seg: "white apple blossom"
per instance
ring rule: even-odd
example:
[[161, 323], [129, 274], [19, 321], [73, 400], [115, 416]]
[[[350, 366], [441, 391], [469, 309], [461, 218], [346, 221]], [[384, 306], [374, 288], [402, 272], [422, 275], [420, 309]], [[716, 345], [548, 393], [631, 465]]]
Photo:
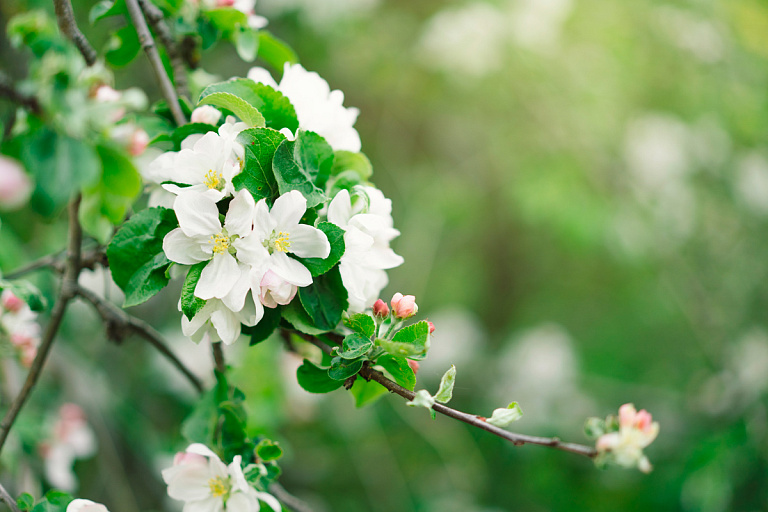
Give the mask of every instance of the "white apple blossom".
[[314, 72], [307, 71], [299, 64], [285, 63], [282, 80], [278, 85], [265, 68], [255, 67], [248, 72], [248, 78], [269, 85], [278, 90], [289, 99], [297, 114], [300, 129], [315, 132], [324, 137], [334, 150], [360, 151], [361, 143], [359, 135], [353, 126], [359, 114], [359, 109], [343, 107], [344, 95], [340, 90], [331, 90], [328, 82]]
[[41, 452], [44, 458], [46, 479], [52, 486], [67, 491], [73, 491], [77, 486], [77, 480], [73, 470], [73, 465], [76, 459], [88, 458], [94, 455], [97, 447], [95, 434], [89, 425], [82, 409], [76, 404], [68, 403], [62, 405], [59, 410], [59, 415], [52, 429], [52, 433], [48, 440], [41, 445]]
[[[194, 341], [199, 342], [204, 340], [213, 341], [221, 341], [228, 345], [233, 344], [241, 334], [241, 323], [251, 327], [260, 321], [264, 313], [263, 307], [257, 298], [246, 301], [243, 295], [243, 305], [240, 310], [235, 312], [222, 301], [218, 299], [209, 299], [191, 320], [188, 320], [186, 316], [182, 316], [182, 333]], [[247, 279], [240, 279], [247, 284]]]
[[28, 304], [9, 290], [4, 290], [0, 296], [0, 338], [5, 338], [18, 350], [23, 366], [30, 367], [37, 353], [37, 348], [40, 342], [41, 329], [36, 320], [37, 314], [31, 310]]
[[241, 456], [235, 456], [232, 463], [227, 465], [213, 452], [204, 445], [197, 443], [189, 446], [184, 453], [177, 453], [172, 467], [162, 471], [162, 476], [168, 487], [167, 493], [171, 498], [185, 502], [183, 512], [245, 512], [258, 511], [260, 506], [254, 489], [248, 485], [241, 467]]
[[76, 499], [71, 501], [67, 507], [66, 512], [109, 512], [107, 508], [102, 504], [94, 502], [90, 500], [84, 499]]
[[391, 201], [385, 198], [381, 191], [372, 187], [356, 187], [358, 194], [354, 203], [347, 189], [340, 191], [330, 203], [327, 214], [328, 220], [345, 230], [344, 240], [346, 249], [340, 263], [340, 271], [343, 283], [348, 293], [350, 311], [359, 312], [372, 306], [388, 282], [388, 278], [385, 270], [399, 266], [404, 260], [390, 248], [390, 241], [399, 235], [399, 231], [393, 228], [393, 220], [391, 216]]
[[619, 465], [630, 468], [635, 467], [646, 473], [650, 472], [652, 467], [648, 459], [643, 453], [643, 449], [649, 445], [657, 437], [659, 430], [659, 424], [652, 421], [652, 415], [644, 410], [638, 412], [632, 404], [623, 404], [619, 410], [619, 431], [604, 434], [597, 440], [596, 447], [600, 454], [609, 454], [612, 461]]
[[190, 119], [191, 123], [202, 123], [216, 125], [221, 117], [222, 113], [216, 108], [210, 105], [203, 105], [194, 109], [191, 114]]
[[[253, 219], [253, 235], [239, 241], [238, 250], [242, 252], [241, 260], [251, 265], [249, 286], [255, 296], [259, 296], [264, 305], [270, 307], [289, 303], [295, 295], [298, 287], [309, 286], [312, 282], [312, 274], [302, 263], [288, 256], [289, 252], [301, 258], [326, 258], [330, 253], [330, 244], [325, 233], [314, 227], [299, 223], [306, 211], [307, 200], [299, 191], [291, 191], [277, 198], [270, 210], [264, 198], [256, 204]], [[242, 288], [236, 291], [242, 298], [248, 290]]]

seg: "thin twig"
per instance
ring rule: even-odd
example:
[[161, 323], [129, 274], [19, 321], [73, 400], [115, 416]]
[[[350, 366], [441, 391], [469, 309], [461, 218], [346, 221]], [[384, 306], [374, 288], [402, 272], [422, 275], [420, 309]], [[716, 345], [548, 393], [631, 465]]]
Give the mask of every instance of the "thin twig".
[[212, 342], [212, 352], [214, 360], [216, 370], [222, 374], [226, 372], [226, 363], [225, 361], [221, 342]]
[[[64, 273], [66, 265], [65, 261], [66, 251], [61, 252], [43, 257], [5, 275], [4, 278], [10, 280], [17, 279], [29, 273], [46, 268], [50, 268], [57, 272]], [[103, 248], [99, 248], [82, 253], [81, 260], [81, 269], [88, 269], [92, 270], [98, 265], [104, 267], [108, 267], [108, 262]]]
[[11, 78], [4, 72], [0, 71], [0, 97], [8, 98], [12, 102], [18, 104], [28, 109], [35, 114], [39, 116], [42, 112], [41, 107], [36, 97], [25, 94], [17, 90], [13, 85]]
[[138, 35], [141, 46], [147, 55], [156, 78], [160, 86], [162, 93], [166, 100], [169, 108], [177, 125], [181, 126], [186, 123], [186, 119], [180, 107], [177, 94], [165, 70], [157, 48], [141, 9], [137, 0], [125, 0], [128, 11]]
[[[487, 431], [497, 436], [510, 441], [517, 446], [521, 446], [525, 444], [531, 444], [545, 446], [591, 458], [595, 457], [597, 453], [593, 447], [572, 443], [565, 443], [556, 438], [533, 436], [511, 432], [487, 423], [483, 417], [462, 412], [438, 403], [432, 405], [432, 409], [439, 413]], [[389, 379], [381, 372], [373, 368], [369, 364], [365, 364], [358, 375], [369, 381], [372, 380], [382, 385], [389, 391], [409, 400], [413, 400], [416, 394]], [[331, 353], [332, 347], [315, 337], [301, 333], [296, 333], [303, 339], [319, 347], [327, 354]]]
[[175, 88], [178, 95], [189, 97], [188, 87], [186, 73], [186, 67], [177, 43], [172, 34], [164, 18], [163, 12], [156, 6], [148, 0], [139, 0], [139, 4], [148, 22], [165, 48], [173, 68]]
[[11, 496], [5, 488], [0, 483], [0, 499], [6, 502], [12, 512], [20, 512], [15, 500]]
[[3, 447], [13, 424], [20, 411], [31, 393], [40, 375], [61, 323], [69, 301], [75, 296], [77, 288], [77, 281], [80, 271], [82, 231], [78, 218], [80, 199], [79, 195], [69, 204], [69, 237], [66, 269], [59, 294], [52, 311], [51, 316], [39, 347], [21, 391], [14, 401], [0, 424], [0, 452]]
[[160, 333], [144, 321], [129, 315], [126, 312], [87, 289], [78, 286], [76, 294], [92, 304], [105, 323], [109, 337], [117, 341], [121, 341], [130, 334], [134, 334], [146, 340], [173, 364], [179, 371], [183, 373], [197, 391], [202, 393], [204, 388], [201, 382], [178, 358], [167, 346]]
[[288, 507], [294, 512], [313, 512], [313, 509], [307, 503], [286, 491], [284, 487], [277, 482], [273, 482], [269, 487], [269, 492], [275, 496], [280, 502]]
[[57, 17], [58, 25], [63, 35], [72, 40], [84, 58], [88, 66], [92, 65], [96, 62], [98, 55], [78, 27], [74, 15], [71, 0], [54, 0], [55, 13]]

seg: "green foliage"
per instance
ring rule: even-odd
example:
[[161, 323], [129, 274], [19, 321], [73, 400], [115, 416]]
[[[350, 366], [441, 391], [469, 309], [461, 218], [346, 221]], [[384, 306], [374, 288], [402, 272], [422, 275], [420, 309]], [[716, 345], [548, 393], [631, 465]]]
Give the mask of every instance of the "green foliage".
[[387, 354], [378, 357], [375, 364], [382, 366], [394, 379], [400, 385], [410, 390], [414, 390], [416, 382], [416, 376], [414, 372], [408, 364], [407, 359], [401, 357], [397, 357]]
[[311, 140], [305, 142], [284, 140], [276, 151], [273, 162], [274, 174], [278, 184], [280, 195], [284, 194], [293, 190], [299, 190], [307, 199], [307, 207], [311, 208], [326, 201], [327, 197], [321, 188], [316, 185], [315, 179], [323, 176], [319, 173], [330, 168], [331, 163], [325, 154], [325, 147], [314, 137], [309, 136]]
[[207, 11], [204, 14], [216, 29], [226, 34], [238, 30], [240, 26], [247, 26], [247, 15], [236, 9], [229, 7], [223, 7]]
[[255, 345], [269, 338], [278, 327], [282, 317], [281, 313], [283, 308], [281, 307], [272, 308], [264, 307], [264, 315], [260, 321], [253, 327], [247, 327], [243, 329], [243, 333], [251, 335], [250, 344], [251, 346]]
[[181, 294], [181, 305], [182, 313], [191, 321], [194, 317], [204, 306], [207, 301], [199, 298], [194, 295], [194, 291], [199, 280], [203, 270], [210, 261], [203, 261], [190, 267], [183, 284]]
[[94, 24], [98, 21], [107, 17], [119, 15], [128, 15], [127, 8], [124, 0], [102, 0], [94, 5], [89, 12], [89, 23]]
[[34, 498], [31, 494], [27, 493], [22, 493], [16, 500], [17, 507], [22, 511], [28, 511], [32, 509], [34, 505]]
[[299, 62], [298, 57], [294, 51], [288, 44], [272, 35], [269, 31], [263, 30], [259, 32], [259, 50], [258, 57], [272, 67], [277, 70], [282, 72], [285, 63], [295, 64]]
[[211, 105], [229, 110], [249, 126], [257, 127], [265, 126], [265, 120], [260, 111], [241, 98], [231, 93], [223, 92], [216, 92], [202, 97], [198, 105]]
[[288, 99], [283, 94], [266, 84], [258, 83], [246, 78], [233, 78], [226, 81], [213, 84], [207, 87], [202, 92], [198, 101], [202, 102], [207, 96], [218, 93], [228, 93], [237, 96], [258, 110], [264, 116], [267, 127], [277, 130], [287, 128], [294, 133], [298, 127], [298, 122], [295, 110]]
[[429, 326], [427, 321], [421, 321], [401, 329], [394, 335], [393, 340], [379, 339], [376, 341], [387, 352], [392, 355], [400, 357], [407, 357], [415, 359], [424, 357], [428, 348], [429, 340]]
[[28, 493], [24, 493], [19, 496], [16, 501], [17, 507], [23, 512], [65, 512], [68, 505], [74, 499], [71, 495], [65, 492], [56, 490], [49, 490], [41, 500], [36, 503], [32, 495]]
[[314, 335], [321, 334], [328, 331], [327, 329], [322, 329], [314, 325], [312, 320], [299, 301], [294, 300], [282, 309], [283, 318], [293, 326], [297, 330], [305, 334]]
[[355, 401], [355, 406], [360, 408], [373, 403], [388, 393], [387, 389], [375, 381], [367, 381], [361, 378], [357, 378], [354, 383], [350, 391]]
[[134, 306], [147, 300], [167, 285], [169, 280], [164, 269], [170, 264], [163, 251], [162, 244], [164, 236], [178, 226], [173, 210], [162, 208], [149, 208], [138, 213], [129, 219], [116, 233], [107, 249], [107, 254], [113, 279], [126, 295], [124, 307]]
[[263, 461], [267, 462], [276, 460], [283, 456], [283, 452], [278, 443], [267, 439], [262, 439], [255, 448], [256, 456]]
[[234, 177], [233, 184], [238, 191], [245, 187], [257, 200], [263, 198], [271, 198], [277, 196], [278, 188], [272, 168], [272, 162], [276, 149], [285, 138], [281, 133], [270, 128], [253, 128], [243, 131], [237, 136], [237, 141], [245, 147], [245, 164], [242, 172]]
[[500, 408], [494, 410], [491, 417], [485, 421], [490, 424], [504, 429], [512, 423], [521, 419], [523, 414], [518, 402], [511, 402], [507, 408]]
[[376, 326], [373, 318], [369, 315], [365, 313], [359, 313], [344, 319], [344, 325], [355, 332], [369, 338], [373, 337], [376, 329]]
[[342, 314], [348, 307], [347, 292], [343, 285], [338, 267], [334, 267], [331, 271], [321, 276], [315, 277], [311, 286], [299, 288], [298, 294], [301, 304], [311, 319], [313, 324], [320, 329], [327, 331], [334, 330], [341, 320]]
[[361, 370], [364, 360], [362, 359], [349, 360], [342, 357], [336, 357], [332, 359], [330, 368], [328, 370], [328, 376], [334, 380], [343, 381], [356, 374]]
[[317, 228], [325, 233], [331, 246], [331, 249], [328, 257], [324, 259], [320, 258], [297, 258], [315, 277], [324, 274], [333, 268], [339, 262], [345, 251], [344, 236], [344, 230], [332, 223], [328, 222], [322, 222], [317, 225]]
[[107, 50], [104, 55], [106, 60], [111, 66], [118, 67], [122, 67], [127, 65], [135, 59], [141, 48], [136, 30], [133, 26], [129, 24], [112, 33], [112, 35], [107, 45]]
[[297, 370], [297, 378], [298, 382], [303, 389], [311, 393], [327, 393], [335, 390], [342, 386], [343, 382], [331, 378], [328, 373], [327, 369], [320, 368], [310, 361], [305, 359], [303, 363]]
[[231, 38], [233, 41], [236, 50], [241, 59], [247, 62], [252, 62], [257, 57], [259, 46], [259, 35], [257, 31], [247, 26], [240, 26], [232, 32]]
[[450, 369], [445, 372], [441, 379], [438, 391], [434, 397], [437, 402], [446, 403], [452, 399], [452, 395], [455, 382], [456, 373], [456, 369], [454, 365], [451, 365]]
[[357, 333], [353, 333], [346, 336], [343, 341], [341, 349], [338, 353], [339, 356], [345, 359], [355, 359], [364, 355], [373, 347], [374, 343], [370, 338]]
[[195, 134], [204, 134], [213, 131], [217, 131], [216, 127], [212, 125], [204, 123], [188, 123], [174, 129], [170, 132], [164, 131], [155, 136], [150, 143], [152, 145], [158, 144], [162, 142], [171, 142], [173, 145], [173, 150], [178, 152], [181, 148], [181, 143], [189, 136]]
[[359, 177], [359, 181], [364, 182], [369, 180], [373, 172], [372, 166], [368, 158], [362, 153], [356, 153], [348, 151], [340, 150], [334, 153], [334, 158], [331, 175], [338, 176], [343, 173], [350, 172], [354, 173]]

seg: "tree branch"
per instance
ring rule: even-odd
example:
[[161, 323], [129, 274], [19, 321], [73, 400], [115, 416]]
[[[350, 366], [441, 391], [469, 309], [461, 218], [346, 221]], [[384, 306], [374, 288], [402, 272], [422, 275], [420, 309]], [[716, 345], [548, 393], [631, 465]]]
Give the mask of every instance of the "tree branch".
[[0, 71], [0, 97], [4, 97], [15, 103], [20, 105], [28, 109], [36, 115], [40, 115], [42, 111], [41, 107], [37, 99], [33, 96], [27, 95], [22, 93], [15, 88], [11, 79], [6, 73]]
[[142, 47], [147, 55], [156, 78], [160, 86], [162, 93], [166, 100], [173, 116], [174, 120], [178, 126], [186, 124], [186, 118], [181, 110], [176, 92], [166, 72], [154, 41], [141, 9], [137, 0], [125, 0], [128, 11], [138, 35], [140, 43]]
[[0, 450], [1, 452], [14, 422], [37, 382], [49, 352], [52, 346], [69, 302], [75, 296], [77, 288], [77, 280], [80, 272], [81, 258], [82, 231], [78, 218], [80, 199], [79, 195], [69, 204], [69, 237], [66, 268], [59, 294], [52, 310], [51, 316], [42, 339], [41, 344], [33, 361], [22, 389], [0, 423]]
[[[574, 443], [565, 443], [556, 437], [550, 438], [514, 433], [487, 423], [484, 417], [469, 414], [453, 409], [442, 404], [436, 403], [431, 408], [439, 413], [487, 431], [497, 436], [512, 442], [516, 446], [531, 444], [550, 447], [559, 450], [585, 456], [591, 458], [595, 457], [597, 453], [593, 447]], [[369, 381], [372, 380], [380, 384], [390, 391], [408, 400], [413, 400], [416, 393], [405, 388], [389, 379], [381, 372], [375, 369], [367, 361], [359, 373], [359, 375]], [[331, 354], [332, 347], [313, 336], [297, 332], [301, 338], [317, 346], [327, 354]], [[336, 335], [332, 335], [339, 343], [342, 339]]]
[[295, 512], [313, 512], [313, 510], [307, 503], [291, 494], [277, 482], [273, 482], [269, 487], [269, 492], [275, 496], [279, 501]]
[[186, 73], [186, 67], [177, 43], [165, 21], [162, 11], [156, 6], [148, 0], [139, 0], [139, 4], [148, 22], [167, 51], [173, 70], [176, 93], [180, 96], [189, 96]]
[[4, 487], [0, 483], [0, 499], [6, 502], [11, 511], [12, 512], [20, 512], [15, 500], [13, 499]]
[[226, 372], [226, 365], [223, 353], [222, 346], [222, 342], [211, 342], [212, 352], [214, 360], [216, 370], [222, 374]]
[[[57, 272], [64, 273], [66, 265], [65, 261], [66, 251], [62, 252], [46, 256], [34, 261], [27, 265], [5, 275], [4, 278], [8, 280], [18, 279], [31, 272], [46, 268], [50, 268]], [[81, 269], [88, 269], [92, 270], [98, 265], [104, 267], [108, 267], [108, 262], [103, 248], [97, 248], [83, 253], [81, 259]]]
[[88, 66], [92, 65], [96, 62], [98, 55], [78, 27], [74, 15], [71, 0], [54, 0], [54, 5], [58, 23], [61, 32], [73, 42], [83, 56]]
[[130, 334], [134, 334], [146, 340], [173, 364], [189, 381], [198, 392], [202, 393], [205, 389], [201, 382], [177, 357], [166, 345], [161, 334], [151, 326], [142, 320], [129, 315], [121, 309], [91, 291], [79, 286], [76, 291], [79, 296], [92, 304], [105, 323], [108, 337], [117, 341], [121, 341]]

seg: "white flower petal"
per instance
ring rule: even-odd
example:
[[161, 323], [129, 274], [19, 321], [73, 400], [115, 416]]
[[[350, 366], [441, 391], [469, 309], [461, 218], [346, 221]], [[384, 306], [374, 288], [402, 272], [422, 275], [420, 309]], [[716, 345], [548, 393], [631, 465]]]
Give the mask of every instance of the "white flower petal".
[[237, 262], [233, 256], [227, 252], [215, 255], [210, 263], [204, 267], [194, 291], [195, 296], [205, 300], [213, 298], [224, 298], [231, 290], [240, 277], [240, 272]]
[[253, 229], [253, 217], [255, 206], [255, 202], [251, 194], [245, 189], [243, 189], [235, 195], [229, 206], [224, 225], [230, 235], [236, 234], [243, 237], [251, 233]]
[[306, 211], [307, 200], [299, 191], [294, 190], [281, 196], [276, 199], [272, 208], [270, 214], [275, 223], [277, 231], [288, 231], [300, 221]]
[[176, 228], [168, 233], [163, 240], [163, 250], [168, 259], [179, 264], [190, 265], [210, 259], [210, 254], [205, 253], [201, 248], [200, 243], [196, 240], [187, 236], [180, 228]]
[[239, 277], [228, 294], [222, 298], [222, 301], [227, 308], [234, 312], [238, 312], [243, 309], [245, 302], [246, 296], [250, 288], [250, 283], [249, 276], [251, 267], [249, 265], [242, 263], [238, 263], [240, 275]]
[[178, 195], [174, 203], [174, 208], [182, 231], [189, 237], [214, 235], [220, 233], [222, 228], [218, 217], [219, 213], [215, 202], [206, 196], [191, 192]]
[[236, 314], [224, 308], [212, 312], [211, 321], [218, 334], [221, 338], [222, 342], [229, 345], [235, 342], [240, 335], [241, 331], [241, 324]]
[[291, 252], [302, 258], [326, 258], [329, 256], [331, 247], [326, 234], [320, 230], [307, 225], [299, 224], [292, 228], [289, 235], [290, 247]]
[[258, 237], [260, 242], [270, 237], [276, 226], [276, 224], [271, 215], [265, 199], [261, 199], [256, 205], [254, 212], [254, 226], [253, 231], [254, 235]]
[[276, 89], [279, 87], [276, 82], [271, 75], [266, 69], [259, 67], [255, 67], [248, 70], [247, 78], [253, 80], [254, 82], [261, 83], [268, 85]]
[[270, 494], [263, 492], [256, 491], [255, 494], [258, 499], [265, 502], [269, 506], [273, 509], [274, 512], [281, 512], [282, 508], [280, 503], [275, 497]]
[[342, 228], [346, 228], [352, 215], [352, 210], [351, 199], [348, 190], [342, 190], [336, 194], [336, 195], [329, 205], [327, 217], [328, 221]]
[[291, 258], [284, 253], [280, 252], [275, 252], [270, 257], [270, 269], [276, 274], [290, 283], [300, 287], [309, 286], [312, 282], [312, 277], [310, 272], [306, 267], [296, 260]]

